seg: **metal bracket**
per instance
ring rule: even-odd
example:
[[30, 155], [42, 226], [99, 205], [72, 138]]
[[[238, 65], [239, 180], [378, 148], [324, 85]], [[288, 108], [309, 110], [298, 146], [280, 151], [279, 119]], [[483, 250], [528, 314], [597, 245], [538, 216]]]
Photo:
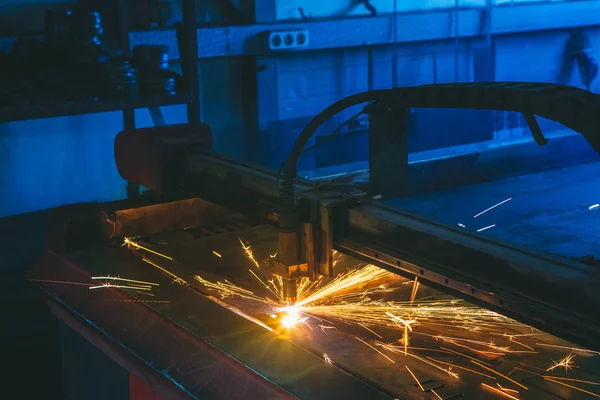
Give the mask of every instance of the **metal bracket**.
[[408, 140], [410, 109], [406, 108], [397, 108], [381, 103], [374, 103], [367, 107], [367, 112], [369, 116], [369, 195], [380, 195], [385, 198], [394, 197], [399, 195], [406, 191], [408, 180]]
[[538, 122], [535, 115], [530, 113], [523, 113], [524, 118], [527, 124], [534, 139], [539, 146], [543, 146], [548, 143], [548, 139], [544, 137]]

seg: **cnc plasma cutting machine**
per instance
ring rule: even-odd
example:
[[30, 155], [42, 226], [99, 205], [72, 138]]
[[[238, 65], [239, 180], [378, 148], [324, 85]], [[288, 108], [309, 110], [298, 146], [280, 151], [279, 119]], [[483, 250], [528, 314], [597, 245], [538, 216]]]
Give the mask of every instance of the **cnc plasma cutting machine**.
[[[502, 110], [523, 113], [533, 137], [532, 145], [549, 147], [566, 139], [543, 136], [535, 116], [557, 121], [579, 134], [576, 138], [590, 144], [594, 158], [600, 149], [600, 96], [571, 87], [533, 83], [472, 83], [424, 86], [366, 92], [339, 101], [314, 118], [302, 132], [282, 168], [275, 172], [213, 153], [211, 130], [207, 125], [180, 125], [120, 132], [115, 141], [115, 159], [122, 178], [153, 190], [154, 195], [139, 198], [135, 207], [121, 204], [89, 206], [56, 214], [53, 233], [54, 243], [30, 274], [50, 295], [53, 311], [135, 374], [145, 374], [149, 385], [170, 398], [454, 398], [600, 398], [600, 352], [600, 270], [593, 257], [559, 250], [541, 251], [508, 229], [498, 238], [485, 231], [496, 224], [473, 228], [453, 217], [465, 210], [464, 196], [475, 196], [478, 187], [488, 195], [490, 204], [472, 215], [479, 222], [508, 203], [514, 216], [518, 213], [511, 198], [492, 199], [490, 194], [518, 185], [511, 180], [468, 179], [452, 190], [423, 190], [444, 178], [451, 182], [457, 157], [443, 157], [425, 162], [409, 162], [408, 123], [411, 108], [455, 108]], [[367, 103], [360, 113], [369, 117], [369, 158], [368, 173], [342, 174], [311, 180], [298, 176], [297, 166], [310, 138], [325, 120], [351, 106]], [[595, 163], [563, 169], [563, 173], [589, 178], [571, 183], [590, 188]], [[536, 182], [556, 182], [556, 171], [538, 172], [523, 178], [531, 191]], [[447, 202], [442, 221], [429, 218], [431, 205]], [[485, 161], [480, 153], [476, 162], [467, 165], [473, 175]], [[594, 240], [570, 237], [569, 242], [588, 243], [593, 256]], [[565, 240], [553, 243], [564, 250]]]

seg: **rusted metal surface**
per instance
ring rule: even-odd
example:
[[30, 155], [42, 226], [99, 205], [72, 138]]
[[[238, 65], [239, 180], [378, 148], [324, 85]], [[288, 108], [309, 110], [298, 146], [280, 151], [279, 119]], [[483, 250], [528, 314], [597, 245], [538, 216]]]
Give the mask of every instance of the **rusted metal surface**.
[[153, 234], [159, 232], [176, 230], [203, 225], [207, 226], [224, 222], [231, 222], [242, 219], [242, 215], [235, 215], [230, 211], [207, 201], [197, 198], [135, 208], [131, 208], [113, 211], [101, 211], [100, 217], [102, 222], [102, 227], [106, 237], [111, 238], [118, 236], [139, 236]]

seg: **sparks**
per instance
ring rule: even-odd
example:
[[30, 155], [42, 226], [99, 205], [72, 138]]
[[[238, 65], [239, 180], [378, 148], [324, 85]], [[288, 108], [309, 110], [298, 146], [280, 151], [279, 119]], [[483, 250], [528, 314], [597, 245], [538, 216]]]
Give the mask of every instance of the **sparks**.
[[475, 215], [473, 218], [477, 218], [482, 215], [490, 211], [499, 206], [508, 202], [512, 200], [512, 198], [508, 198], [508, 199], [502, 201], [490, 207]]
[[173, 260], [173, 258], [158, 252], [146, 247], [142, 246], [138, 243], [127, 237], [124, 237], [123, 242], [123, 246], [127, 246], [128, 248], [132, 248], [136, 250], [142, 250], [150, 253], [164, 258], [168, 260]]
[[590, 391], [574, 386], [558, 380], [555, 379], [557, 378], [552, 378], [544, 377], [545, 380], [576, 390], [590, 395], [595, 397], [600, 398], [600, 394], [594, 393]]
[[572, 351], [574, 352], [587, 353], [598, 355], [600, 355], [600, 352], [586, 349], [582, 348], [579, 348], [564, 346], [547, 344], [543, 343], [536, 343], [537, 346], [553, 348]]
[[418, 277], [415, 277], [412, 291], [411, 293], [410, 302], [411, 306], [413, 304], [417, 294], [418, 289], [420, 284], [418, 280]]
[[212, 253], [216, 256], [220, 258], [222, 258], [222, 255], [219, 253], [213, 250]]
[[395, 364], [395, 361], [373, 346], [367, 342], [357, 337], [354, 338], [361, 342], [381, 355], [389, 361]]
[[291, 328], [300, 323], [306, 321], [300, 315], [298, 311], [295, 307], [287, 307], [283, 310], [284, 314], [281, 320], [281, 325], [285, 328]]
[[218, 292], [219, 296], [223, 299], [231, 297], [237, 297], [255, 301], [263, 303], [270, 303], [274, 304], [274, 302], [269, 302], [269, 299], [255, 295], [252, 291], [242, 288], [226, 280], [222, 281], [212, 282], [205, 279], [198, 275], [194, 275], [194, 279], [199, 282], [208, 289], [213, 290]]
[[501, 373], [497, 371], [478, 362], [471, 360], [471, 362], [477, 365], [482, 368], [487, 370], [511, 382], [516, 385], [521, 387], [526, 390], [528, 390], [528, 388], [520, 383]]
[[512, 395], [504, 391], [491, 386], [484, 383], [480, 383], [483, 388], [500, 395], [513, 400], [519, 400], [519, 398]]
[[126, 282], [137, 284], [140, 284], [144, 286], [159, 286], [159, 284], [158, 283], [148, 282], [136, 280], [117, 277], [105, 276], [95, 276], [90, 278], [93, 280], [112, 280]]
[[418, 380], [414, 374], [406, 364], [405, 367], [417, 384], [423, 393], [425, 391], [419, 380]]
[[107, 283], [97, 286], [90, 286], [89, 289], [91, 290], [95, 289], [110, 288], [127, 289], [140, 290], [149, 290], [153, 289], [149, 286], [140, 286], [120, 285], [116, 285], [108, 283]]
[[329, 364], [333, 365], [334, 363], [331, 359], [327, 354], [323, 354], [323, 357], [325, 361]]
[[551, 371], [552, 371], [557, 368], [564, 367], [566, 373], [571, 368], [573, 368], [575, 355], [571, 353], [565, 357], [557, 362], [553, 362], [551, 366], [547, 369], [546, 368], [546, 372]]
[[369, 284], [393, 275], [389, 272], [372, 265], [361, 268], [352, 270], [348, 272], [339, 274], [336, 278], [321, 286], [316, 290], [305, 294], [304, 298], [298, 300], [296, 304], [300, 307], [305, 305], [314, 304], [334, 296], [338, 297], [349, 292], [355, 296], [357, 288], [366, 286]]
[[153, 266], [166, 274], [173, 279], [173, 283], [177, 283], [182, 285], [187, 284], [187, 282], [181, 278], [166, 269], [155, 263], [145, 258], [142, 258], [142, 261]]
[[496, 225], [497, 224], [494, 224], [478, 229], [477, 232], [482, 232], [495, 227]]
[[253, 253], [253, 251], [250, 244], [245, 244], [240, 237], [238, 239], [243, 249], [247, 256], [257, 268], [261, 268]]
[[598, 382], [583, 380], [570, 378], [553, 376], [543, 375], [542, 374], [542, 378], [548, 378], [556, 380], [561, 380], [573, 382], [586, 384], [593, 385], [600, 385], [600, 382]]
[[589, 205], [589, 210], [592, 210], [600, 207], [600, 204], [594, 204], [590, 206]]

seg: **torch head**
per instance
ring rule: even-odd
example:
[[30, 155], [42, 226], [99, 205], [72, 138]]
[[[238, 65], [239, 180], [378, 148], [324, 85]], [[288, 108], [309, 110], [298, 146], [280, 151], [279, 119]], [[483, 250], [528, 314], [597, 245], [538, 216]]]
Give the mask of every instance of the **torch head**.
[[283, 293], [284, 301], [286, 301], [289, 306], [295, 305], [297, 298], [297, 283], [296, 279], [283, 279]]

